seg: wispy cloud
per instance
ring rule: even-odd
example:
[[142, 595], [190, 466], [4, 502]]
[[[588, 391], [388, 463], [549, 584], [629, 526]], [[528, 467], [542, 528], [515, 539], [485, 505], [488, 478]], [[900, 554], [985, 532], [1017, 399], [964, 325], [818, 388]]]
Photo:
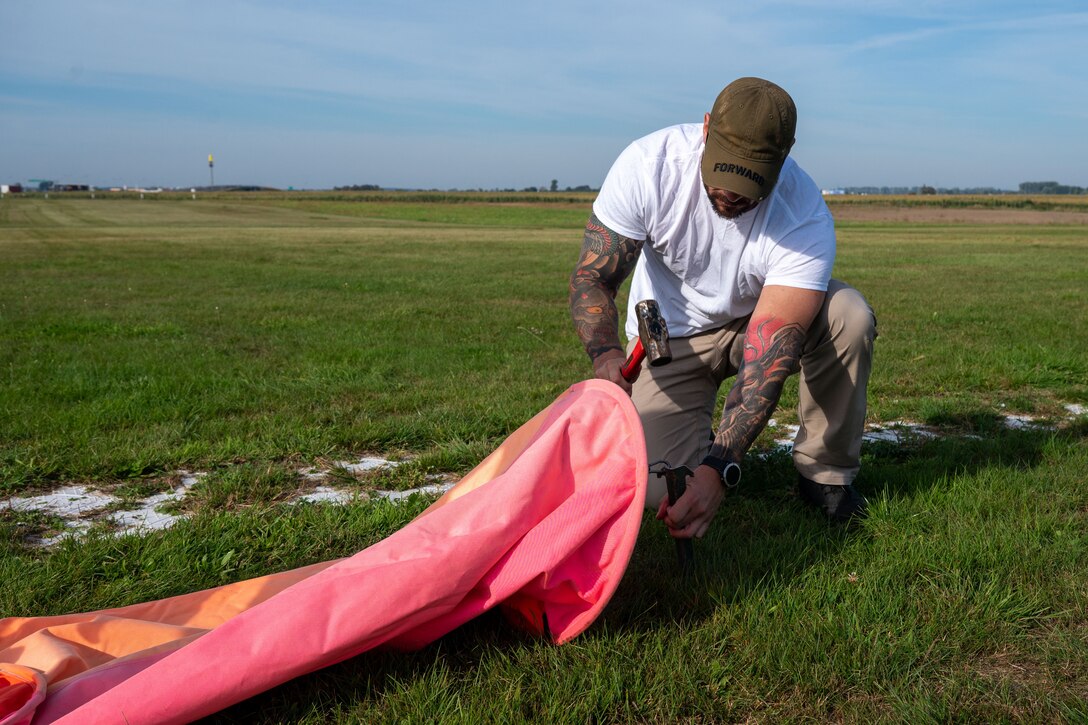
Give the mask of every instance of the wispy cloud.
[[956, 36], [969, 37], [984, 34], [1008, 34], [1025, 42], [1036, 42], [1027, 38], [1056, 31], [1066, 33], [1078, 28], [1088, 27], [1088, 13], [1062, 13], [1044, 16], [1034, 14], [1013, 19], [947, 22], [902, 32], [880, 33], [853, 41], [846, 46], [846, 50], [853, 53], [905, 45], [909, 46], [940, 37]]

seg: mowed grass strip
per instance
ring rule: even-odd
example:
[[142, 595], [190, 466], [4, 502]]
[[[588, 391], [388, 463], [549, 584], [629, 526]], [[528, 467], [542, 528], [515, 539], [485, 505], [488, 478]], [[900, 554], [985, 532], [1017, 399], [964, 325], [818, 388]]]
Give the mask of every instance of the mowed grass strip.
[[[625, 581], [598, 624], [568, 646], [556, 647], [522, 637], [495, 615], [484, 617], [417, 653], [374, 652], [285, 685], [212, 718], [217, 722], [522, 721], [891, 721], [1079, 722], [1088, 718], [1086, 610], [1088, 430], [1083, 418], [1058, 429], [1008, 430], [1000, 421], [1005, 411], [1064, 417], [1063, 403], [1084, 403], [1085, 245], [1082, 227], [841, 225], [838, 275], [862, 289], [876, 308], [881, 329], [870, 399], [873, 422], [899, 417], [935, 424], [946, 437], [866, 446], [860, 487], [872, 501], [872, 516], [851, 533], [829, 527], [801, 507], [791, 490], [792, 464], [783, 452], [748, 461], [744, 486], [727, 500], [709, 536], [696, 543], [697, 573], [690, 581], [676, 576], [674, 544], [648, 515]], [[96, 535], [43, 553], [21, 545], [19, 524], [0, 516], [0, 612], [5, 616], [83, 611], [168, 596], [354, 553], [407, 523], [427, 502], [287, 506], [278, 503], [299, 461], [371, 450], [423, 453], [425, 464], [451, 471], [471, 466], [495, 443], [589, 371], [566, 316], [566, 278], [580, 247], [580, 229], [393, 221], [300, 209], [274, 210], [276, 223], [262, 223], [262, 206], [160, 200], [97, 206], [102, 200], [21, 200], [0, 216], [3, 488], [8, 491], [51, 486], [55, 480], [140, 480], [185, 466], [207, 466], [211, 473], [194, 491], [193, 517], [169, 530], [145, 537]], [[422, 466], [382, 474], [383, 485], [418, 485]], [[791, 421], [792, 390], [776, 418]], [[155, 224], [151, 204], [170, 211]]]

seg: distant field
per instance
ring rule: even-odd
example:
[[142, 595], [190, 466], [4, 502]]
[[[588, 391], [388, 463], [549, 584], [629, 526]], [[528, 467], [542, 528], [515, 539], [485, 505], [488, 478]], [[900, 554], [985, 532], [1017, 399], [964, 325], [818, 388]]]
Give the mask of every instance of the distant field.
[[[873, 516], [852, 536], [806, 514], [791, 492], [791, 463], [764, 433], [739, 493], [728, 499], [710, 535], [696, 545], [702, 568], [693, 582], [678, 582], [671, 570], [674, 551], [658, 525], [647, 517], [628, 578], [600, 622], [572, 644], [556, 648], [525, 640], [489, 617], [416, 654], [370, 654], [286, 686], [225, 713], [223, 722], [481, 721], [1084, 721], [1088, 716], [1087, 584], [1088, 424], [1066, 407], [1088, 403], [1088, 214], [1083, 199], [1055, 197], [958, 207], [960, 199], [831, 197], [840, 235], [836, 275], [863, 290], [877, 311], [879, 329], [868, 419], [927, 424], [939, 437], [866, 445], [860, 487], [873, 501]], [[115, 606], [190, 591], [352, 553], [401, 527], [426, 503], [285, 507], [278, 503], [307, 486], [298, 468], [368, 454], [412, 459], [391, 473], [341, 481], [347, 488], [412, 488], [434, 472], [461, 474], [589, 369], [566, 314], [567, 277], [577, 257], [592, 194], [269, 193], [51, 196], [0, 199], [0, 498], [76, 482], [136, 496], [167, 488], [179, 468], [208, 473], [183, 506], [191, 519], [155, 536], [112, 538], [105, 532], [43, 552], [26, 546], [27, 536], [55, 531], [56, 520], [0, 507], [0, 615], [34, 615]], [[781, 426], [794, 421], [795, 383], [775, 415]], [[1010, 413], [1036, 418], [1038, 427], [1009, 428]]]

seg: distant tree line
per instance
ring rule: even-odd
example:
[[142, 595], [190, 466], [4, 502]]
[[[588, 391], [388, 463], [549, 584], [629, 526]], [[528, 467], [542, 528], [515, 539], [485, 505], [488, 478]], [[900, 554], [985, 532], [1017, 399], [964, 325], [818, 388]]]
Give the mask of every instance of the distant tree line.
[[1071, 194], [1075, 195], [1088, 193], [1088, 189], [1077, 186], [1064, 185], [1054, 181], [1043, 181], [1041, 182], [1024, 182], [1019, 185], [1019, 189], [1020, 193], [1031, 194], [1041, 194], [1064, 195]]
[[1017, 192], [990, 187], [944, 188], [927, 185], [905, 187], [879, 186], [868, 186], [846, 187], [841, 189], [842, 193], [849, 194], [892, 195], [992, 195], [1018, 193], [1039, 195], [1084, 194], [1088, 193], [1088, 189], [1082, 187], [1058, 184], [1058, 182], [1044, 181], [1046, 182], [1022, 182]]
[[1007, 194], [1012, 192], [992, 187], [952, 188], [942, 188], [926, 185], [909, 187], [875, 186], [843, 187], [843, 191], [847, 194], [894, 195], [963, 194], [976, 195], [999, 194]]
[[[557, 180], [552, 180], [548, 187], [540, 186], [530, 186], [522, 188], [470, 188], [466, 189], [454, 188], [444, 190], [451, 192], [471, 191], [484, 192], [594, 192], [600, 190], [587, 185], [581, 185], [574, 187], [569, 186], [563, 189], [559, 189]], [[373, 184], [356, 184], [332, 187], [334, 191], [382, 191], [383, 187]], [[439, 191], [439, 189], [430, 189], [430, 191]]]
[[557, 192], [561, 191], [568, 192], [584, 192], [599, 191], [587, 185], [582, 185], [574, 187], [568, 186], [561, 190], [558, 187], [557, 183], [553, 180], [551, 186], [548, 188], [532, 186], [526, 187], [519, 190], [512, 188], [508, 189], [494, 190], [497, 191], [504, 191], [511, 192], [515, 191], [530, 192]]
[[[1022, 182], [1017, 192], [991, 187], [943, 188], [929, 185], [911, 186], [854, 186], [837, 189], [835, 193], [878, 195], [993, 195], [1016, 193], [1042, 195], [1073, 195], [1088, 194], [1088, 188], [1061, 184], [1054, 181]], [[452, 192], [465, 191], [516, 192], [594, 192], [599, 190], [588, 185], [568, 186], [560, 191], [557, 180], [552, 180], [549, 186], [528, 186], [523, 188], [465, 189], [448, 189]], [[334, 191], [380, 191], [384, 188], [375, 184], [356, 184], [334, 187]]]

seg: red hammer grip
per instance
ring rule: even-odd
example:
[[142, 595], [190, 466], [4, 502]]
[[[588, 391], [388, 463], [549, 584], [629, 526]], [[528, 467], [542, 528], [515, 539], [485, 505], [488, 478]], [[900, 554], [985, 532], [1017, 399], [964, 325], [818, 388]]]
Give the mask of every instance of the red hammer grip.
[[645, 357], [645, 351], [640, 337], [636, 343], [630, 355], [621, 369], [621, 374], [624, 379], [631, 382]]

